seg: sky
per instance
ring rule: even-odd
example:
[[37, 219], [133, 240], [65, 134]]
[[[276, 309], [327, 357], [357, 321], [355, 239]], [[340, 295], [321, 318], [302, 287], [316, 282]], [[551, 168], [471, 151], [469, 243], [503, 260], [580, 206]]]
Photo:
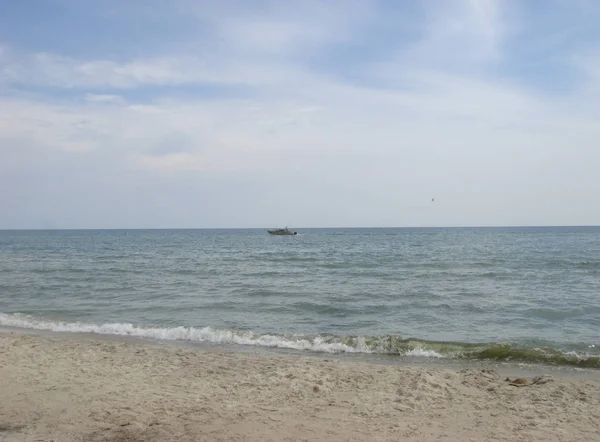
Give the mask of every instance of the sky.
[[553, 225], [600, 225], [600, 2], [593, 0], [286, 0], [27, 0], [0, 2], [0, 229], [76, 228], [162, 228], [452, 226]]

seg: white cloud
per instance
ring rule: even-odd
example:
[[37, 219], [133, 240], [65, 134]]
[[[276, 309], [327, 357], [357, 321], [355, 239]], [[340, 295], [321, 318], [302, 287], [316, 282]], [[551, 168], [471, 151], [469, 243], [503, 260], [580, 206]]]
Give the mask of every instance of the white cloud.
[[209, 69], [199, 60], [191, 58], [174, 59], [162, 58], [143, 60], [137, 60], [125, 63], [100, 60], [84, 61], [62, 56], [45, 53], [39, 53], [31, 56], [27, 56], [6, 65], [2, 70], [2, 79], [5, 83], [16, 84], [53, 86], [63, 88], [81, 88], [108, 87], [120, 89], [127, 89], [147, 85], [159, 86], [174, 85], [206, 81], [220, 81], [224, 78], [211, 74]]
[[[349, 215], [353, 224], [372, 224], [368, 213], [378, 213], [378, 223], [396, 224], [517, 223], [524, 219], [569, 223], [558, 207], [542, 213], [541, 204], [568, 207], [582, 219], [600, 219], [600, 213], [586, 214], [574, 197], [583, 190], [600, 192], [593, 164], [600, 162], [595, 143], [600, 136], [596, 111], [580, 92], [558, 99], [484, 75], [477, 67], [502, 60], [506, 27], [501, 2], [466, 1], [428, 6], [423, 38], [407, 48], [403, 43], [383, 49], [380, 61], [355, 67], [369, 82], [354, 85], [310, 70], [303, 58], [318, 47], [339, 42], [361, 42], [360, 30], [372, 24], [377, 11], [367, 11], [362, 1], [346, 8], [323, 2], [297, 3], [295, 10], [275, 1], [275, 12], [262, 17], [201, 11], [205, 18], [219, 17], [215, 50], [209, 51], [203, 39], [197, 52], [163, 55], [127, 61], [88, 60], [48, 53], [22, 54], [6, 49], [0, 53], [1, 82], [7, 87], [50, 86], [60, 95], [61, 90], [71, 88], [72, 99], [55, 100], [17, 93], [0, 106], [0, 144], [13, 169], [47, 161], [47, 156], [24, 155], [22, 150], [59, 152], [74, 162], [102, 158], [102, 166], [123, 173], [141, 174], [165, 184], [184, 176], [196, 183], [205, 177], [235, 181], [236, 192], [261, 188], [261, 198], [278, 208], [285, 207], [292, 194], [298, 219], [309, 213], [305, 223], [317, 223], [321, 212], [334, 211], [326, 223], [343, 224]], [[199, 85], [207, 82], [225, 85], [245, 84], [253, 91], [245, 98], [182, 98], [171, 95], [167, 86], [159, 92], [147, 86]], [[593, 85], [598, 71], [593, 57], [578, 61]], [[439, 202], [435, 210], [415, 210], [435, 196]], [[142, 101], [129, 91], [143, 85], [148, 95]], [[268, 182], [269, 191], [259, 187]]]
[[580, 89], [586, 94], [596, 94], [600, 93], [600, 47], [597, 50], [574, 56], [573, 63], [579, 68], [582, 75], [582, 86]]
[[289, 58], [298, 51], [327, 44], [356, 40], [356, 33], [376, 24], [381, 19], [373, 3], [356, 0], [347, 0], [343, 5], [335, 2], [325, 2], [317, 0], [307, 0], [292, 2], [268, 1], [251, 4], [242, 2], [232, 9], [230, 3], [201, 5], [193, 1], [185, 3], [187, 8], [192, 11], [201, 19], [213, 25], [216, 30], [218, 49], [236, 55], [273, 56]]
[[118, 95], [108, 94], [97, 94], [89, 93], [85, 95], [85, 100], [89, 102], [99, 103], [114, 104], [125, 104], [124, 98]]
[[180, 2], [179, 6], [184, 13], [197, 15], [203, 26], [209, 28], [208, 23], [214, 28], [210, 35], [203, 35], [192, 45], [186, 44], [187, 52], [176, 51], [119, 62], [108, 59], [88, 60], [45, 52], [21, 54], [12, 51], [1, 60], [0, 81], [9, 84], [53, 86], [63, 88], [103, 88], [130, 89], [142, 86], [169, 86], [203, 84], [234, 84], [268, 86], [274, 84], [292, 84], [303, 74], [301, 65], [295, 57], [331, 44], [356, 41], [362, 32], [375, 25], [380, 17], [374, 9], [365, 2], [350, 0], [343, 5], [313, 0], [302, 2], [266, 2], [267, 14], [238, 2], [234, 10], [231, 5], [214, 3], [210, 4], [187, 1]]
[[[390, 56], [380, 62], [369, 67], [370, 72], [381, 72], [380, 77], [384, 79], [398, 72], [398, 66], [406, 66], [410, 69], [425, 69], [444, 72], [459, 72], [463, 75], [469, 72], [477, 73], [484, 67], [497, 63], [503, 58], [503, 44], [509, 29], [504, 18], [503, 5], [508, 4], [500, 0], [450, 0], [442, 2], [428, 2], [424, 4], [424, 20], [419, 23], [420, 38], [400, 45]], [[395, 68], [389, 68], [393, 64]]]
[[[7, 151], [14, 149], [14, 145], [46, 146], [47, 148], [75, 152], [88, 151], [94, 148], [97, 143], [97, 134], [84, 113], [76, 107], [48, 105], [41, 103], [15, 99], [3, 99], [3, 105], [0, 109], [0, 149]], [[14, 143], [9, 140], [20, 140], [20, 143]]]

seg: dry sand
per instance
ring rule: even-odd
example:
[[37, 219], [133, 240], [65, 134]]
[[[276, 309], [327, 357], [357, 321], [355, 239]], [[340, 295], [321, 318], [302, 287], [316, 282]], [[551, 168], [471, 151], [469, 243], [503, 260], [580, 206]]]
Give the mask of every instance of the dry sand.
[[289, 356], [244, 354], [182, 349], [148, 343], [82, 339], [0, 333], [0, 441], [140, 441], [301, 440], [488, 441], [600, 441], [600, 381], [544, 377], [536, 384], [520, 387], [511, 385], [493, 371], [472, 368], [459, 371], [389, 366]]

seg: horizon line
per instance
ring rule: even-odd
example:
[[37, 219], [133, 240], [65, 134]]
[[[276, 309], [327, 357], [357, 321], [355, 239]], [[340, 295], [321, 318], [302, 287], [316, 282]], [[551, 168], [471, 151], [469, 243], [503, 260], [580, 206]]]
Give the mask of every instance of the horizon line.
[[[547, 225], [535, 225], [481, 225], [435, 226], [349, 226], [295, 227], [293, 229], [319, 230], [332, 229], [431, 229], [458, 229], [507, 228], [589, 228], [600, 227], [600, 224]], [[105, 227], [75, 228], [70, 227], [68, 228], [0, 228], [0, 232], [7, 231], [117, 231], [156, 230], [258, 230], [269, 229], [273, 227], [122, 227]]]

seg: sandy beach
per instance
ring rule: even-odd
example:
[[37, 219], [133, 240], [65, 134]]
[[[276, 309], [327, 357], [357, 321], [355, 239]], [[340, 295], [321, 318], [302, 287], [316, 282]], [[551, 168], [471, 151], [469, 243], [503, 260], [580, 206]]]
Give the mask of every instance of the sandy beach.
[[2, 332], [0, 338], [0, 441], [246, 441], [312, 440], [344, 441], [373, 440], [438, 441], [591, 441], [600, 439], [600, 382], [547, 376], [525, 378], [526, 385], [513, 384], [492, 370], [469, 368], [456, 371], [424, 368], [392, 366], [295, 356], [263, 355], [178, 348], [150, 343], [53, 337]]

